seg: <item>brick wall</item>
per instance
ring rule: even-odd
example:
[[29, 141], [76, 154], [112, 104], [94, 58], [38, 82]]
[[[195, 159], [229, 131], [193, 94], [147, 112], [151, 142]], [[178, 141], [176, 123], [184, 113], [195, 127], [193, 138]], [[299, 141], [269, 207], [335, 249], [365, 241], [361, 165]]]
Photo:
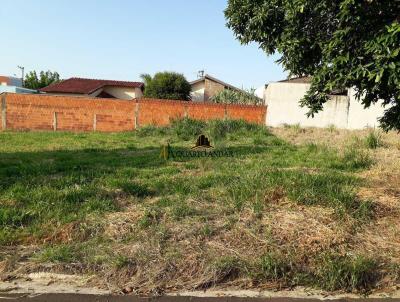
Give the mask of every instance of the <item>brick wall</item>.
[[265, 124], [266, 107], [258, 106], [224, 105], [220, 104], [144, 99], [134, 101], [116, 100], [93, 98], [64, 96], [20, 94], [2, 93], [1, 98], [1, 124], [3, 130], [48, 130], [71, 131], [99, 131], [108, 132], [129, 131], [145, 125], [167, 125], [171, 119], [187, 117], [204, 120], [228, 118], [241, 119], [261, 124]]

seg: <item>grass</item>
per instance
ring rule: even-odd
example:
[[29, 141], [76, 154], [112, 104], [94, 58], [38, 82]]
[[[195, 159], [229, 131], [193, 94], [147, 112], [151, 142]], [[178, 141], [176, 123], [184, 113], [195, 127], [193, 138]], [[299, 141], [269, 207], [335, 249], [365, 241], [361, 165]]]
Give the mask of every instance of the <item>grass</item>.
[[359, 290], [366, 291], [372, 288], [377, 280], [379, 268], [376, 260], [363, 256], [358, 255], [356, 256], [348, 256], [328, 255], [324, 257], [317, 273], [320, 287], [330, 291], [333, 291], [341, 289], [345, 289], [348, 291], [355, 291]]
[[371, 149], [375, 149], [379, 147], [383, 146], [382, 139], [382, 135], [379, 131], [375, 130], [370, 130], [366, 138], [365, 139], [365, 143], [367, 147]]
[[[309, 285], [328, 290], [360, 291], [371, 288], [376, 280], [377, 263], [361, 256], [318, 258], [321, 252], [336, 256], [335, 245], [345, 241], [333, 238], [333, 244], [305, 243], [300, 247], [296, 245], [305, 235], [291, 241], [291, 234], [282, 233], [278, 227], [288, 219], [298, 219], [298, 223], [283, 229], [285, 233], [301, 227], [301, 223], [317, 223], [317, 227], [307, 227], [301, 232], [317, 231], [321, 242], [325, 241], [327, 227], [332, 227], [335, 234], [345, 230], [350, 238], [376, 218], [373, 202], [356, 194], [365, 181], [358, 174], [372, 166], [374, 162], [366, 146], [352, 145], [342, 150], [316, 143], [292, 144], [274, 135], [265, 127], [240, 121], [227, 120], [206, 122], [185, 119], [173, 121], [170, 127], [147, 126], [134, 133], [96, 133], [6, 132], [0, 133], [0, 246], [10, 248], [35, 244], [38, 248], [32, 257], [36, 262], [79, 263], [85, 267], [95, 267], [99, 275], [110, 269], [118, 271], [131, 266], [134, 258], [137, 271], [136, 280], [148, 285], [143, 290], [169, 285], [179, 288], [200, 284], [204, 288], [244, 277], [287, 285]], [[160, 146], [168, 141], [175, 149], [187, 149], [193, 146], [198, 134], [207, 134], [216, 150], [229, 149], [236, 155], [232, 158], [184, 158], [166, 161], [160, 158]], [[288, 128], [292, 135], [302, 135], [305, 130], [296, 125]], [[301, 218], [308, 213], [316, 213], [311, 217]], [[186, 283], [175, 283], [184, 279]]]

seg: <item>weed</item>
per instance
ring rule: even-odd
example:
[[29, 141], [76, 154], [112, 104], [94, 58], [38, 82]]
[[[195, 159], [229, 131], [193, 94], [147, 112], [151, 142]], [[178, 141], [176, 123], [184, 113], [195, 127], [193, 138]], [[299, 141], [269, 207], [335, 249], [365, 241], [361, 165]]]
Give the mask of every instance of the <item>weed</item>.
[[280, 255], [273, 253], [268, 253], [261, 258], [259, 265], [261, 273], [261, 278], [271, 281], [276, 281], [288, 279], [290, 274], [291, 274], [293, 269], [293, 265], [288, 257], [284, 257]]
[[130, 258], [126, 256], [122, 255], [118, 255], [113, 259], [112, 263], [115, 267], [117, 269], [121, 269], [123, 268], [134, 264], [134, 261]]
[[147, 228], [153, 225], [157, 225], [162, 216], [163, 213], [159, 208], [155, 207], [147, 207], [142, 217], [139, 221], [139, 223], [138, 223], [141, 228]]
[[383, 145], [382, 140], [382, 135], [379, 131], [373, 130], [371, 131], [370, 131], [365, 139], [365, 143], [367, 147], [371, 149], [375, 149], [382, 146]]
[[54, 246], [44, 249], [39, 256], [40, 261], [50, 262], [54, 262], [69, 263], [79, 261], [80, 259], [74, 246], [72, 245], [61, 245], [57, 246]]
[[212, 265], [212, 269], [214, 272], [214, 283], [220, 283], [228, 281], [237, 278], [242, 272], [246, 272], [247, 270], [246, 264], [243, 261], [236, 257], [226, 256], [227, 257], [222, 257], [215, 260]]
[[172, 207], [172, 214], [174, 219], [176, 220], [180, 220], [186, 217], [191, 216], [196, 214], [196, 210], [187, 204], [185, 201], [182, 200], [178, 202]]
[[306, 144], [307, 152], [312, 153], [313, 153], [317, 152], [319, 148], [317, 144], [313, 143], [308, 143]]
[[137, 197], [144, 197], [151, 196], [152, 194], [152, 192], [145, 186], [141, 184], [135, 182], [131, 182], [127, 181], [129, 182], [119, 182], [119, 185], [123, 192], [130, 195]]
[[287, 129], [291, 129], [293, 132], [298, 133], [306, 131], [301, 127], [300, 123], [292, 124], [285, 124], [287, 123], [283, 124], [284, 128]]
[[349, 168], [355, 170], [360, 169], [364, 169], [369, 167], [372, 165], [373, 161], [371, 157], [368, 152], [362, 149], [358, 148], [354, 146], [348, 146], [345, 150], [343, 154], [341, 159], [344, 165]]
[[207, 238], [212, 236], [214, 233], [213, 229], [210, 224], [206, 223], [207, 224], [203, 225], [200, 231], [200, 235], [201, 235]]
[[333, 124], [331, 124], [327, 126], [327, 130], [331, 133], [338, 131], [337, 130], [336, 126]]

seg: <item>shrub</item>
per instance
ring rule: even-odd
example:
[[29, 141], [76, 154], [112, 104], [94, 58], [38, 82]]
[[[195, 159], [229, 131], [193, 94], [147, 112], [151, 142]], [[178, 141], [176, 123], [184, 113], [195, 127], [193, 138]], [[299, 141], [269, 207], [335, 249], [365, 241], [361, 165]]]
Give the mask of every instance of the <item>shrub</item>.
[[258, 105], [263, 105], [264, 101], [256, 96], [254, 94], [255, 89], [251, 89], [248, 91], [237, 91], [225, 89], [220, 92], [212, 97], [210, 100], [215, 103], [232, 104]]
[[259, 132], [265, 132], [263, 133], [268, 134], [265, 127], [252, 123], [250, 123], [244, 120], [235, 120], [229, 119], [227, 120], [213, 120], [208, 123], [208, 129], [211, 136], [215, 139], [220, 139], [225, 138], [227, 134], [235, 133], [240, 132], [246, 132], [250, 131], [254, 133]]
[[188, 118], [183, 118], [185, 119], [177, 119], [172, 121], [171, 126], [172, 131], [180, 138], [186, 140], [192, 139], [198, 135], [202, 134], [205, 130], [206, 126], [205, 122]]
[[373, 162], [373, 161], [369, 154], [366, 150], [359, 149], [354, 146], [348, 146], [345, 150], [342, 159], [345, 165], [346, 166], [351, 169], [359, 169], [368, 168]]

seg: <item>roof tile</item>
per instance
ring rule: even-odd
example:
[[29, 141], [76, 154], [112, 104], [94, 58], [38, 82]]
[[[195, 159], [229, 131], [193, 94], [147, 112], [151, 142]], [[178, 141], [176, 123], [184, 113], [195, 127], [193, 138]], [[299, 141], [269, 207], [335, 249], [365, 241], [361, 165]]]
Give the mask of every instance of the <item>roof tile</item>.
[[76, 78], [75, 77], [56, 83], [40, 89], [41, 92], [58, 93], [74, 93], [89, 94], [105, 86], [131, 87], [134, 88], [143, 88], [144, 84], [140, 82], [117, 81], [111, 80], [90, 79], [80, 78]]

